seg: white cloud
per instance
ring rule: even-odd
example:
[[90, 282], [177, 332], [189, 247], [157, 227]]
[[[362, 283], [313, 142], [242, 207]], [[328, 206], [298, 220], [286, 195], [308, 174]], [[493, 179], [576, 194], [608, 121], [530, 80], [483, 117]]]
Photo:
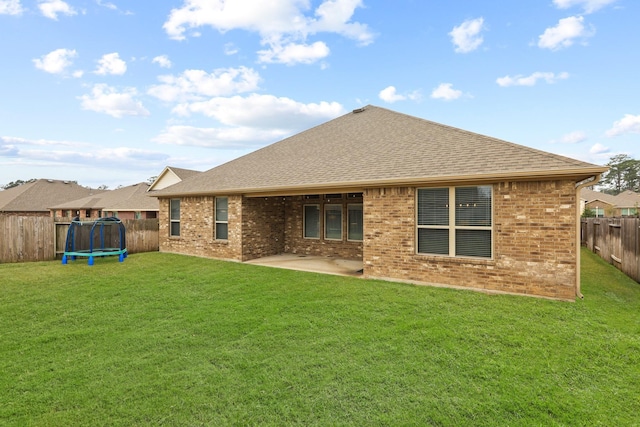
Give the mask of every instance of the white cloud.
[[148, 90], [148, 94], [167, 102], [202, 100], [206, 97], [225, 96], [248, 92], [256, 90], [260, 81], [260, 76], [255, 70], [245, 67], [225, 68], [217, 69], [210, 73], [200, 70], [187, 70], [178, 76], [167, 75], [158, 77], [162, 84], [153, 86]]
[[160, 67], [165, 68], [170, 68], [172, 67], [172, 63], [169, 59], [167, 55], [161, 55], [157, 56], [152, 59], [152, 63], [157, 63]]
[[127, 88], [120, 93], [116, 89], [105, 84], [97, 84], [92, 87], [91, 93], [79, 97], [83, 109], [107, 114], [113, 117], [120, 118], [124, 116], [148, 116], [150, 113], [144, 107], [141, 102], [135, 99], [137, 92], [135, 88]]
[[52, 74], [63, 74], [67, 68], [73, 64], [71, 60], [77, 56], [77, 52], [75, 50], [67, 49], [57, 49], [47, 54], [32, 60], [36, 68]]
[[614, 122], [613, 127], [606, 132], [606, 135], [610, 137], [633, 133], [640, 133], [640, 115], [635, 116], [630, 114], [626, 114], [623, 118], [619, 120]]
[[229, 55], [228, 56], [237, 54], [239, 51], [239, 50], [234, 44], [234, 43], [229, 42], [224, 45], [224, 51], [225, 55]]
[[497, 79], [496, 83], [502, 87], [517, 86], [534, 86], [538, 80], [543, 80], [550, 84], [557, 82], [559, 80], [563, 80], [569, 78], [569, 73], [565, 72], [557, 74], [550, 72], [535, 72], [528, 76], [519, 75], [513, 76], [505, 76]]
[[272, 44], [270, 49], [262, 50], [258, 51], [259, 62], [266, 63], [281, 63], [289, 65], [293, 65], [297, 63], [301, 63], [310, 64], [315, 62], [328, 56], [330, 51], [327, 45], [324, 42], [318, 41], [310, 45], [302, 44], [290, 43], [284, 46], [277, 44]]
[[[269, 48], [262, 51], [262, 57], [273, 62], [283, 62], [273, 58], [280, 58], [277, 54], [279, 50], [285, 49], [289, 46], [305, 46], [302, 52], [288, 56], [289, 62], [301, 57], [306, 64], [314, 58], [323, 57], [323, 50], [328, 52], [327, 44], [318, 45], [317, 42], [310, 45], [306, 43], [308, 36], [320, 33], [335, 33], [355, 40], [363, 46], [372, 42], [374, 37], [366, 25], [351, 20], [356, 8], [362, 7], [362, 0], [325, 0], [310, 14], [310, 2], [303, 0], [238, 0], [234, 1], [214, 0], [185, 0], [181, 8], [172, 9], [163, 27], [171, 39], [183, 40], [189, 35], [200, 35], [194, 29], [209, 25], [222, 33], [235, 29], [239, 29], [260, 34], [262, 44]], [[308, 46], [313, 46], [311, 53]]]
[[98, 62], [98, 66], [94, 73], [100, 75], [122, 75], [126, 72], [127, 68], [126, 62], [119, 58], [119, 54], [114, 52], [114, 53], [105, 54]]
[[576, 144], [584, 141], [588, 138], [587, 137], [586, 133], [582, 131], [574, 131], [564, 135], [558, 140], [550, 141], [553, 143], [557, 142], [561, 143], [572, 144]]
[[67, 3], [61, 0], [40, 0], [38, 6], [43, 16], [54, 20], [58, 20], [58, 14], [63, 14], [68, 16], [72, 16], [78, 13]]
[[0, 15], [6, 14], [7, 15], [19, 15], [23, 13], [24, 9], [22, 8], [20, 0], [0, 0]]
[[399, 101], [403, 101], [408, 99], [417, 101], [421, 99], [420, 91], [414, 91], [410, 93], [405, 95], [399, 94], [394, 86], [389, 86], [384, 89], [380, 91], [378, 95], [380, 99], [384, 101], [389, 103], [393, 103]]
[[541, 48], [556, 50], [573, 45], [576, 39], [584, 39], [593, 36], [596, 32], [593, 30], [587, 30], [584, 25], [584, 17], [580, 16], [571, 16], [571, 17], [560, 19], [557, 25], [546, 29], [543, 34], [539, 36], [538, 46]]
[[599, 143], [596, 143], [590, 148], [589, 153], [593, 155], [602, 154], [610, 152], [610, 148], [603, 145]]
[[294, 130], [305, 129], [344, 114], [345, 110], [340, 103], [332, 102], [325, 102], [304, 104], [285, 97], [277, 97], [270, 95], [252, 94], [246, 97], [237, 96], [225, 98], [217, 97], [206, 101], [187, 104], [181, 104], [174, 108], [173, 112], [180, 115], [188, 115], [192, 113], [198, 113], [215, 119], [226, 126], [255, 127], [266, 129], [277, 129]]
[[289, 131], [278, 129], [259, 129], [247, 127], [207, 128], [201, 128], [189, 126], [171, 126], [158, 136], [152, 140], [162, 144], [173, 144], [178, 145], [228, 149], [239, 148], [244, 148], [278, 140], [290, 135]]
[[433, 90], [431, 94], [431, 98], [438, 99], [442, 99], [447, 101], [454, 100], [459, 98], [463, 95], [462, 91], [454, 89], [453, 88], [451, 83], [441, 83], [438, 87]]
[[452, 42], [455, 46], [455, 51], [459, 53], [468, 53], [478, 48], [483, 42], [483, 38], [480, 34], [484, 27], [484, 19], [482, 18], [470, 19], [465, 21], [457, 27], [456, 25], [449, 34], [451, 36]]
[[554, 5], [560, 9], [566, 9], [575, 6], [582, 6], [586, 14], [594, 12], [608, 5], [613, 3], [618, 0], [553, 0]]

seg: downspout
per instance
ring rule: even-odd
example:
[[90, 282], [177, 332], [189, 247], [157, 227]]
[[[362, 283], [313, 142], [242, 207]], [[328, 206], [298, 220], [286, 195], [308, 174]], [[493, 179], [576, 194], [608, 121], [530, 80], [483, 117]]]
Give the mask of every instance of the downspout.
[[576, 251], [577, 255], [576, 266], [576, 296], [583, 300], [584, 296], [581, 292], [581, 279], [580, 281], [581, 261], [580, 249], [581, 247], [581, 217], [582, 213], [580, 210], [580, 192], [582, 188], [594, 185], [599, 182], [601, 178], [601, 174], [597, 174], [586, 179], [578, 182], [575, 184], [576, 192], [576, 219]]

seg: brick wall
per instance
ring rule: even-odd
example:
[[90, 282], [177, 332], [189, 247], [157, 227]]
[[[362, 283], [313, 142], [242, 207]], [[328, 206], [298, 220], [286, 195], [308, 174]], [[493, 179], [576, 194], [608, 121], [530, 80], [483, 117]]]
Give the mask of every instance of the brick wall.
[[578, 254], [576, 246], [576, 206], [577, 200], [574, 181], [550, 181], [546, 182], [501, 182], [493, 185], [494, 199], [494, 256], [492, 260], [421, 255], [416, 254], [415, 239], [415, 188], [391, 188], [369, 189], [364, 192], [364, 228], [365, 232], [364, 261], [364, 276], [371, 278], [390, 278], [425, 283], [464, 287], [533, 295], [572, 300], [576, 294], [576, 263]]
[[[356, 260], [362, 259], [363, 242], [347, 241], [347, 205], [362, 203], [362, 198], [347, 198], [344, 194], [342, 199], [328, 199], [323, 198], [306, 200], [303, 196], [288, 197], [286, 207], [285, 242], [284, 252], [288, 253], [321, 256], [332, 256], [340, 258]], [[341, 204], [343, 215], [343, 236], [341, 241], [324, 239], [324, 204]], [[315, 204], [320, 205], [320, 239], [303, 238], [303, 208], [304, 204]]]
[[285, 200], [281, 197], [271, 197], [267, 198], [262, 197], [258, 198], [243, 198], [242, 221], [242, 237], [243, 241], [242, 248], [243, 261], [279, 254], [284, 252], [285, 242]]
[[228, 201], [228, 240], [216, 240], [214, 234], [214, 197], [181, 197], [180, 212], [180, 237], [169, 236], [169, 199], [160, 199], [159, 224], [159, 243], [160, 251], [172, 252], [206, 257], [235, 260], [242, 260], [242, 239], [241, 212], [242, 196], [229, 196]]

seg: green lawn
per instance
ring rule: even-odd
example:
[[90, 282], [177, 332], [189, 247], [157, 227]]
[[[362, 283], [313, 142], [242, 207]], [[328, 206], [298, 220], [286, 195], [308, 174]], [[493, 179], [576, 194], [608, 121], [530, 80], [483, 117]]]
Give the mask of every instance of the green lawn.
[[583, 300], [572, 303], [417, 286], [283, 270], [160, 253], [131, 255], [122, 265], [114, 258], [98, 259], [92, 268], [83, 260], [64, 266], [57, 262], [0, 265], [0, 425], [41, 426], [353, 425], [358, 426], [393, 425], [627, 426], [640, 424], [640, 286], [587, 251], [582, 251]]

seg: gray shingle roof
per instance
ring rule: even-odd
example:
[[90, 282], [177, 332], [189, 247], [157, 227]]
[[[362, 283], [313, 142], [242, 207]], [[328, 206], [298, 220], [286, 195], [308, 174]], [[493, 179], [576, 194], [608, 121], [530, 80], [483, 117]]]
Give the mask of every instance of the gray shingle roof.
[[581, 190], [581, 198], [585, 200], [587, 203], [592, 202], [597, 200], [611, 205], [615, 207], [624, 208], [631, 208], [640, 206], [640, 194], [629, 190], [624, 191], [617, 195], [613, 195], [591, 190], [585, 188]]
[[44, 179], [40, 179], [33, 182], [28, 183], [6, 190], [0, 191], [0, 212], [49, 212], [49, 206], [79, 198], [101, 193], [104, 191], [84, 187], [72, 182], [68, 181]]
[[143, 182], [137, 184], [103, 192], [97, 196], [92, 196], [70, 201], [50, 207], [53, 209], [96, 209], [114, 211], [159, 211], [159, 204], [157, 199], [148, 195], [147, 191], [149, 184]]
[[160, 196], [237, 193], [243, 194], [344, 188], [391, 184], [467, 181], [522, 177], [570, 176], [582, 179], [605, 170], [606, 168], [433, 122], [374, 106], [367, 106], [268, 146], [156, 192]]

